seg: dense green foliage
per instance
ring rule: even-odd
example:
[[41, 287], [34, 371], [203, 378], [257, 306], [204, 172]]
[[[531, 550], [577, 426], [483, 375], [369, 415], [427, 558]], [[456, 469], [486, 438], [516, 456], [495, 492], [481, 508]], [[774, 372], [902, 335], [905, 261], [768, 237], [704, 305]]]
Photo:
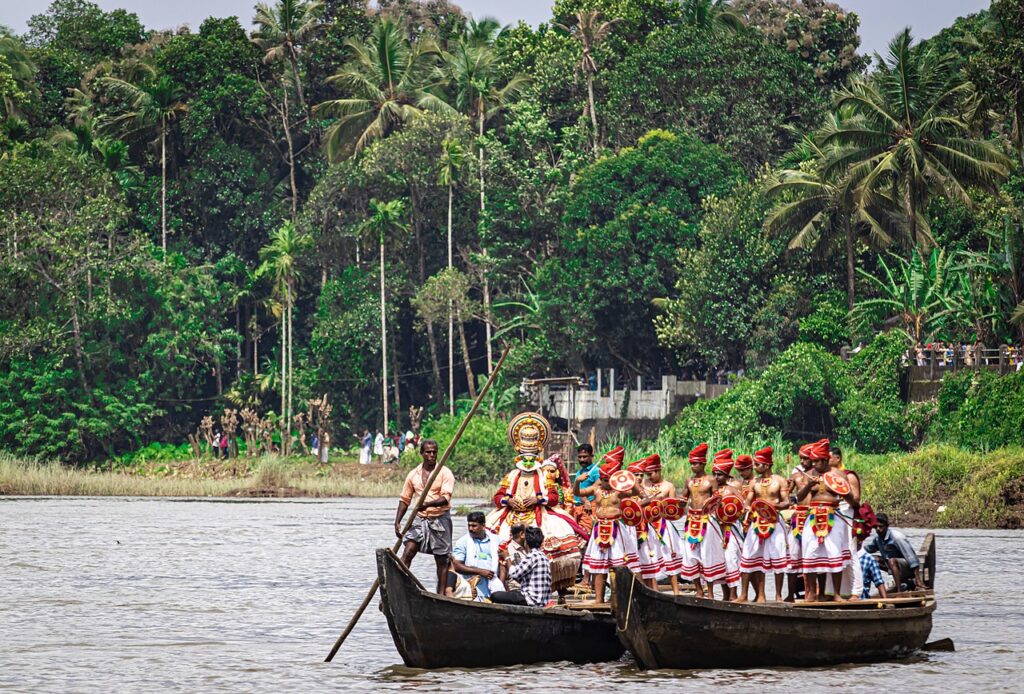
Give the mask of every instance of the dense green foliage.
[[937, 407], [929, 434], [937, 440], [946, 441], [974, 451], [985, 451], [1004, 446], [1024, 444], [1024, 371], [1001, 377], [989, 372], [963, 371], [945, 378], [937, 399]]
[[[341, 0], [272, 2], [241, 19], [209, 17], [197, 30], [148, 28], [130, 11], [103, 9], [87, 0], [55, 0], [22, 37], [0, 30], [0, 449], [79, 462], [116, 458], [155, 442], [178, 447], [205, 416], [247, 406], [276, 423], [326, 394], [337, 444], [366, 428], [408, 427], [410, 405], [426, 408], [425, 428], [445, 437], [455, 424], [431, 419], [473, 394], [506, 342], [516, 345], [491, 396], [496, 416], [465, 464], [465, 474], [482, 480], [507, 466], [499, 418], [518, 405], [520, 379], [614, 367], [625, 376], [747, 374], [726, 397], [685, 410], [664, 440], [683, 446], [700, 438], [799, 439], [827, 433], [862, 450], [893, 451], [936, 436], [979, 449], [1014, 441], [1010, 414], [984, 430], [974, 421], [1019, 398], [1019, 380], [984, 377], [940, 417], [905, 405], [899, 356], [908, 340], [1000, 343], [1024, 339], [1024, 147], [1022, 143], [1021, 0], [1001, 0], [921, 45], [902, 33], [873, 65], [859, 54], [858, 17], [827, 1], [557, 0], [548, 23], [504, 29], [442, 0], [383, 0], [373, 9]], [[868, 345], [845, 363], [838, 350], [861, 341]]]

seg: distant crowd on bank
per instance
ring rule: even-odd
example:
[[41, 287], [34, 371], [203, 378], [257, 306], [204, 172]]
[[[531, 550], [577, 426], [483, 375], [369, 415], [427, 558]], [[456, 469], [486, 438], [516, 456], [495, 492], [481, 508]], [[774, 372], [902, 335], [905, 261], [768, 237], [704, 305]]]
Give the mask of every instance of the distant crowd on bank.
[[973, 344], [936, 342], [924, 344], [919, 343], [905, 355], [906, 365], [913, 364], [922, 368], [933, 362], [939, 368], [987, 366], [1004, 365], [1019, 372], [1024, 364], [1024, 348], [1020, 345], [1001, 345], [997, 348], [988, 348], [980, 341]]
[[385, 464], [398, 463], [404, 455], [415, 452], [420, 443], [421, 437], [419, 433], [414, 434], [412, 430], [404, 432], [396, 432], [386, 435], [378, 428], [374, 435], [368, 429], [364, 429], [363, 435], [354, 435], [360, 442], [360, 448], [359, 463], [364, 466], [375, 462]]

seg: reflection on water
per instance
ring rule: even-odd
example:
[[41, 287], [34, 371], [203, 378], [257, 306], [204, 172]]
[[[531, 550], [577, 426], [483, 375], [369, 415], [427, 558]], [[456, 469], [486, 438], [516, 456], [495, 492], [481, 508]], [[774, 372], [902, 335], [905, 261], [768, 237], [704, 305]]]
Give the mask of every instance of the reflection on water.
[[[938, 608], [932, 638], [952, 637], [958, 652], [924, 654], [910, 661], [812, 670], [775, 669], [642, 672], [627, 657], [615, 663], [582, 666], [555, 664], [476, 671], [420, 671], [402, 666], [382, 615], [371, 606], [332, 665], [320, 662], [374, 579], [373, 548], [393, 544], [394, 501], [374, 499], [227, 502], [126, 499], [30, 499], [0, 498], [0, 688], [37, 691], [133, 691], [159, 689], [200, 691], [365, 690], [422, 688], [437, 691], [507, 687], [574, 687], [598, 690], [640, 685], [646, 693], [689, 685], [751, 685], [770, 690], [840, 686], [912, 689], [1017, 690], [1024, 649], [1024, 602], [1012, 578], [1024, 561], [1024, 533], [1009, 531], [939, 531]], [[413, 568], [429, 584], [434, 562], [419, 558]], [[912, 542], [919, 542], [925, 531], [909, 531]]]

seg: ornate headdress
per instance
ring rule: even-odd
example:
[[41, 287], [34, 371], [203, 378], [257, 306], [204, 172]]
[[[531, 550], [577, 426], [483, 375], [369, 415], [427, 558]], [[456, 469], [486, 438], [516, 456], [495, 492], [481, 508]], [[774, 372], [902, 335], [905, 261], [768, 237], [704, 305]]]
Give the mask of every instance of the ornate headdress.
[[513, 417], [509, 424], [508, 435], [511, 444], [518, 454], [515, 459], [515, 464], [518, 469], [527, 472], [532, 472], [538, 468], [545, 444], [550, 435], [551, 428], [549, 422], [542, 415], [532, 412], [524, 412]]

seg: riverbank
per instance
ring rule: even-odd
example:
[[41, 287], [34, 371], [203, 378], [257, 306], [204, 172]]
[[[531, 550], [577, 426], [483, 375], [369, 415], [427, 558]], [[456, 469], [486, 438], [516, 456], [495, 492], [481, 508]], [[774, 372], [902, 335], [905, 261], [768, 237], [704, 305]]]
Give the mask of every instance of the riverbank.
[[[38, 463], [19, 460], [10, 456], [0, 455], [0, 495], [67, 496], [208, 497], [243, 498], [334, 497], [398, 497], [401, 491], [406, 470], [398, 466], [377, 464], [362, 466], [352, 460], [327, 465], [271, 457], [226, 461], [183, 461], [119, 471], [92, 470], [65, 466], [58, 463]], [[494, 493], [493, 485], [458, 483], [455, 494], [462, 498], [488, 498]]]

